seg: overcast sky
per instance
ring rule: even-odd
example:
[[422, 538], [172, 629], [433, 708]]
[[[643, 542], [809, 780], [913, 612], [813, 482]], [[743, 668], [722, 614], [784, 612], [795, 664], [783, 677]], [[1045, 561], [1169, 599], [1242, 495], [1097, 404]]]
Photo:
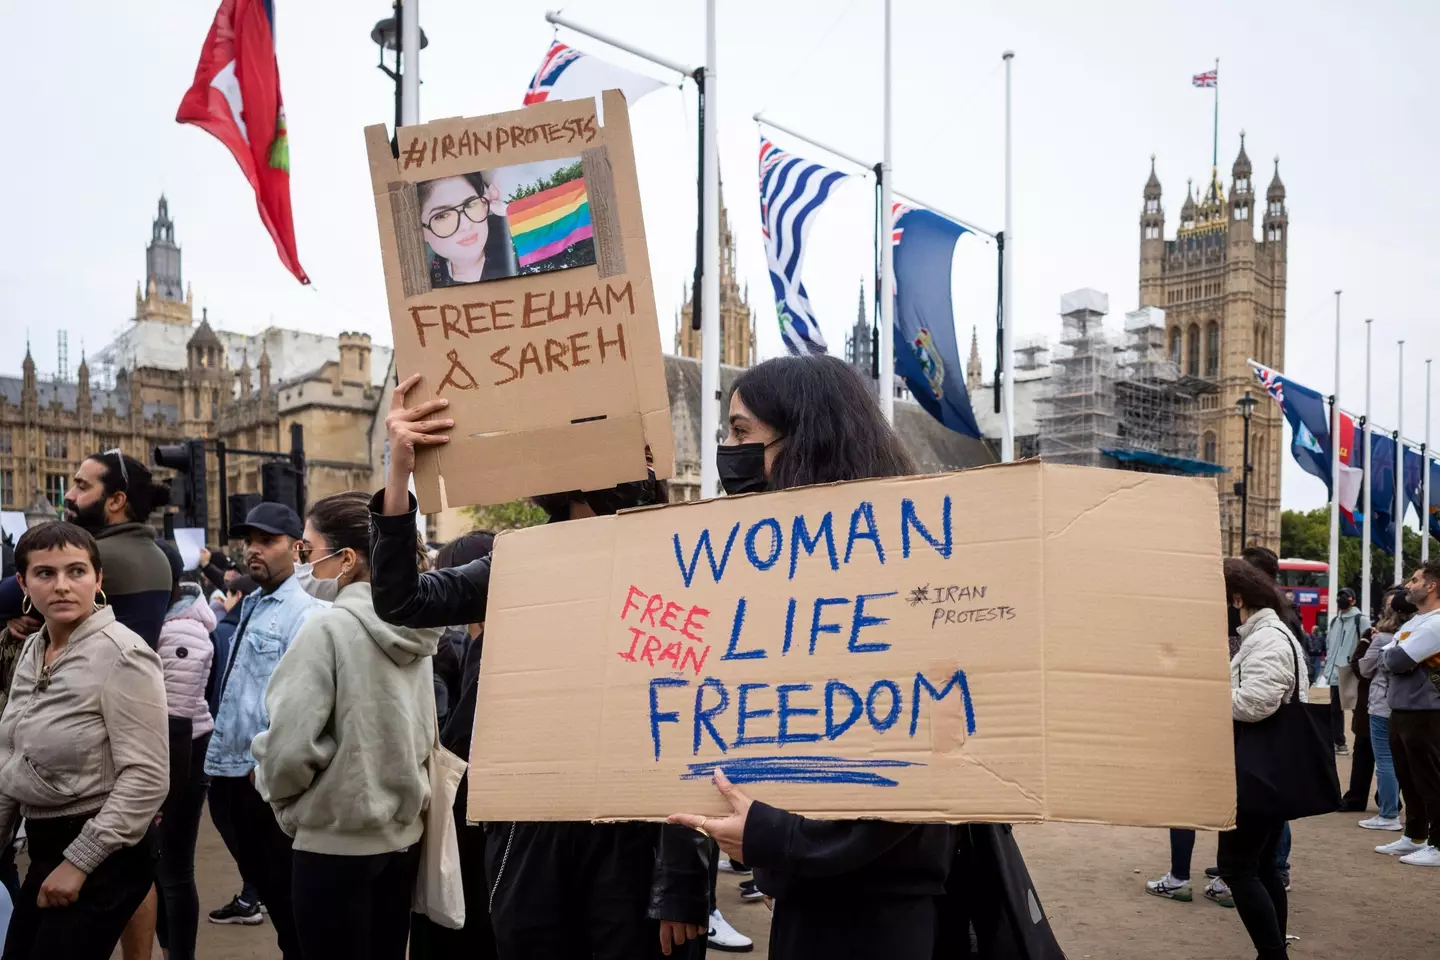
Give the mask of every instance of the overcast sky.
[[[1153, 152], [1164, 190], [1168, 235], [1173, 235], [1187, 179], [1209, 177], [1213, 99], [1189, 81], [1220, 58], [1220, 165], [1226, 181], [1244, 128], [1258, 186], [1268, 184], [1278, 154], [1291, 214], [1286, 372], [1326, 393], [1333, 387], [1334, 289], [1344, 288], [1344, 406], [1364, 406], [1364, 317], [1375, 317], [1374, 420], [1396, 422], [1396, 339], [1406, 338], [1406, 433], [1419, 440], [1424, 422], [1424, 358], [1440, 350], [1440, 197], [1434, 185], [1440, 165], [1440, 80], [1432, 66], [1440, 9], [1434, 2], [1180, 2], [1022, 3], [895, 0], [894, 166], [899, 189], [995, 230], [1003, 223], [1003, 50], [1014, 49], [1015, 294], [1018, 335], [1057, 333], [1060, 294], [1087, 285], [1109, 293], [1113, 317], [1136, 307], [1140, 197]], [[314, 288], [302, 289], [281, 266], [238, 167], [217, 140], [173, 120], [215, 9], [206, 1], [158, 4], [50, 0], [7, 7], [11, 49], [3, 59], [14, 145], [0, 160], [8, 197], [0, 256], [0, 373], [18, 373], [27, 333], [42, 375], [56, 369], [56, 329], [69, 330], [71, 367], [112, 338], [130, 319], [157, 197], [165, 191], [184, 252], [184, 277], [217, 326], [251, 333], [272, 324], [328, 333], [357, 329], [391, 342], [361, 128], [393, 118], [393, 84], [378, 69], [369, 31], [390, 7], [379, 0], [277, 0], [278, 46], [288, 122], [298, 249]], [[881, 149], [882, 7], [880, 0], [722, 0], [719, 39], [721, 168], [742, 272], [757, 311], [761, 357], [781, 353], [758, 227], [756, 111], [842, 149], [877, 160]], [[540, 1], [423, 0], [422, 119], [513, 110], [553, 35]], [[640, 179], [663, 342], [671, 350], [675, 315], [693, 270], [695, 102], [692, 86], [653, 93], [632, 110]], [[819, 215], [804, 279], [832, 350], [841, 353], [863, 275], [870, 295], [873, 180], [856, 175]], [[704, 59], [702, 0], [574, 0], [566, 15], [684, 63]], [[991, 245], [965, 237], [954, 270], [961, 343], [974, 325], [993, 341], [996, 266]], [[1283, 499], [1290, 508], [1320, 505], [1324, 488], [1285, 458]], [[563, 41], [661, 78], [664, 72], [562, 29]], [[849, 168], [783, 134], [773, 134], [784, 149]]]

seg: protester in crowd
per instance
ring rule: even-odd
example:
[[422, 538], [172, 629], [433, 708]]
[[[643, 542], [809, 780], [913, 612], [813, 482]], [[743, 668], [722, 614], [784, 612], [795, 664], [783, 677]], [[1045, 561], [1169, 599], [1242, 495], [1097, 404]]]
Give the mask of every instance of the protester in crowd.
[[440, 631], [394, 627], [377, 618], [371, 596], [369, 495], [346, 491], [317, 501], [309, 512], [302, 542], [309, 559], [296, 576], [309, 594], [334, 605], [311, 615], [272, 674], [265, 699], [271, 725], [254, 738], [255, 786], [272, 807], [282, 829], [293, 839], [292, 902], [300, 946], [306, 957], [404, 960], [426, 808], [430, 800], [429, 754], [436, 735], [432, 663]]
[[[937, 908], [958, 843], [949, 825], [811, 820], [750, 799], [717, 768], [713, 780], [733, 812], [725, 818], [676, 813], [669, 820], [710, 834], [726, 854], [754, 868], [758, 888], [774, 899], [769, 955], [777, 960], [803, 957], [836, 956], [930, 960], [935, 946]], [[916, 466], [880, 412], [866, 384], [852, 366], [828, 355], [771, 359], [742, 373], [732, 389], [729, 405], [729, 434], [717, 453], [718, 474], [727, 494], [786, 489], [811, 484], [913, 474]]]
[[295, 577], [296, 548], [304, 535], [300, 520], [287, 505], [264, 501], [251, 510], [243, 523], [232, 526], [230, 537], [245, 540], [244, 555], [249, 575], [260, 587], [241, 603], [240, 625], [232, 640], [221, 676], [215, 722], [203, 769], [211, 777], [210, 798], [211, 816], [244, 880], [254, 885], [268, 909], [285, 960], [302, 958], [291, 907], [292, 845], [253, 783], [254, 762], [251, 741], [269, 725], [264, 693], [274, 670], [305, 621], [322, 603], [305, 591]]
[[199, 552], [198, 563], [198, 570], [214, 589], [223, 593], [234, 579], [241, 575], [224, 553], [217, 549], [212, 551], [209, 547], [202, 547]]
[[159, 648], [167, 698], [170, 760], [169, 790], [159, 823], [158, 902], [156, 935], [169, 960], [194, 960], [199, 908], [194, 869], [195, 846], [208, 783], [203, 772], [203, 759], [214, 722], [204, 695], [214, 655], [210, 632], [216, 624], [200, 584], [185, 580], [182, 557], [174, 545], [160, 539], [157, 543], [169, 561], [174, 582], [171, 607], [162, 626]]
[[[499, 957], [505, 960], [528, 958], [631, 958], [652, 955], [658, 945], [664, 953], [694, 949], [709, 910], [709, 842], [695, 831], [642, 823], [491, 823], [486, 853], [492, 886], [488, 897]], [[391, 461], [385, 489], [371, 500], [373, 600], [377, 613], [389, 622], [410, 627], [484, 622], [491, 558], [484, 556], [457, 567], [421, 572], [412, 552], [416, 537], [416, 504], [408, 489], [416, 447], [448, 443], [444, 398], [405, 408], [404, 395], [421, 381], [417, 374], [396, 386], [387, 423]], [[555, 523], [663, 501], [665, 489], [652, 478], [602, 491], [566, 493], [537, 499]]]
[[1351, 656], [1361, 636], [1370, 625], [1369, 618], [1360, 612], [1356, 606], [1354, 591], [1347, 587], [1340, 590], [1336, 599], [1338, 613], [1328, 628], [1326, 653], [1322, 676], [1331, 688], [1330, 713], [1336, 753], [1348, 754], [1344, 725], [1344, 710], [1352, 710], [1356, 707], [1358, 688], [1357, 678], [1350, 666]]
[[[493, 960], [497, 954], [490, 920], [485, 865], [486, 836], [482, 825], [466, 823], [467, 774], [460, 784], [453, 804], [466, 910], [466, 925], [460, 930], [447, 929], [422, 914], [412, 915], [410, 953], [413, 960], [447, 960], [453, 956]], [[440, 743], [458, 757], [469, 758], [483, 643], [483, 622], [474, 622], [462, 628], [453, 627], [440, 637], [442, 644], [460, 639], [460, 675], [453, 690], [446, 690], [450, 710], [440, 729]], [[436, 562], [437, 569], [453, 569], [490, 556], [495, 535], [489, 531], [475, 531], [454, 539], [440, 549]], [[439, 677], [437, 664], [437, 704], [439, 695]]]
[[21, 816], [26, 820], [29, 866], [8, 932], [3, 955], [14, 960], [106, 960], [154, 883], [154, 839], [149, 828], [166, 795], [168, 779], [166, 698], [160, 658], [139, 636], [119, 622], [102, 589], [104, 566], [95, 538], [77, 525], [56, 521], [27, 530], [16, 545], [15, 562], [27, 605], [44, 618], [44, 628], [28, 640], [16, 669], [8, 705], [0, 719], [0, 836], [8, 844]]
[[[169, 500], [169, 489], [155, 483], [147, 466], [115, 449], [94, 454], [81, 463], [63, 500], [65, 519], [87, 530], [97, 541], [104, 566], [110, 572], [106, 594], [118, 622], [139, 635], [154, 650], [158, 646], [161, 627], [170, 605], [172, 582], [169, 563], [156, 542], [154, 529], [147, 522], [152, 510], [165, 506]], [[122, 939], [124, 960], [148, 960], [155, 935], [158, 908], [153, 889], [146, 897]]]
[[1349, 667], [1355, 682], [1356, 694], [1355, 704], [1351, 713], [1350, 729], [1354, 744], [1351, 754], [1351, 769], [1348, 787], [1342, 796], [1340, 810], [1350, 812], [1365, 812], [1369, 806], [1372, 782], [1375, 772], [1375, 755], [1371, 740], [1368, 703], [1371, 681], [1358, 671], [1358, 663], [1369, 648], [1376, 631], [1373, 624], [1364, 630], [1350, 656]]
[[1398, 632], [1416, 614], [1416, 608], [1407, 597], [1405, 588], [1401, 586], [1387, 591], [1382, 604], [1382, 617], [1376, 625], [1369, 644], [1357, 665], [1358, 674], [1369, 679], [1367, 704], [1370, 739], [1374, 750], [1379, 811], [1377, 816], [1358, 822], [1361, 827], [1374, 830], [1401, 831], [1403, 827], [1399, 819], [1399, 785], [1395, 772], [1390, 745], [1389, 726], [1391, 712], [1388, 699], [1389, 675], [1383, 664], [1383, 654], [1393, 643]]
[[[4, 710], [8, 698], [14, 673], [26, 641], [43, 626], [43, 621], [31, 607], [28, 614], [24, 612], [29, 606], [25, 601], [24, 592], [13, 572], [0, 579], [0, 715]], [[0, 884], [8, 893], [12, 904], [19, 892], [19, 878], [15, 860], [15, 843], [4, 843], [0, 848]], [[9, 554], [13, 568], [13, 546]]]
[[[1279, 615], [1285, 604], [1271, 578], [1247, 562], [1231, 558], [1223, 562], [1227, 598], [1241, 616], [1241, 646], [1231, 662], [1232, 715], [1238, 723], [1257, 723], [1273, 715], [1284, 701], [1293, 696], [1303, 703], [1308, 699], [1303, 668], [1304, 650]], [[1277, 850], [1285, 823], [1258, 818], [1241, 808], [1235, 829], [1220, 834], [1217, 865], [1261, 960], [1285, 960], [1288, 897], [1277, 865]]]
[[1396, 841], [1376, 848], [1377, 852], [1400, 856], [1401, 863], [1419, 866], [1440, 867], [1440, 560], [1430, 560], [1420, 566], [1406, 583], [1407, 598], [1418, 611], [1399, 631], [1394, 642], [1380, 655], [1388, 675], [1389, 733], [1394, 766], [1405, 806], [1406, 818], [1404, 834]]

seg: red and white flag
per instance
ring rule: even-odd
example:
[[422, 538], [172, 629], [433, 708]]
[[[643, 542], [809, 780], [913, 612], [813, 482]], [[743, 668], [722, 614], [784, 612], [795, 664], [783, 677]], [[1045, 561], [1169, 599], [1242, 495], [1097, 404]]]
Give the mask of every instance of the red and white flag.
[[593, 97], [608, 89], [620, 89], [631, 106], [643, 96], [666, 85], [663, 81], [619, 67], [557, 41], [552, 44], [526, 90], [523, 103], [527, 106], [552, 99], [565, 100]]
[[1192, 83], [1195, 87], [1208, 88], [1218, 87], [1218, 68], [1192, 76]]
[[274, 241], [283, 264], [303, 285], [310, 282], [298, 260], [291, 208], [288, 139], [274, 43], [272, 0], [222, 0], [202, 49], [193, 84], [182, 99], [176, 118], [178, 123], [191, 123], [211, 133], [231, 151], [256, 194], [259, 215]]

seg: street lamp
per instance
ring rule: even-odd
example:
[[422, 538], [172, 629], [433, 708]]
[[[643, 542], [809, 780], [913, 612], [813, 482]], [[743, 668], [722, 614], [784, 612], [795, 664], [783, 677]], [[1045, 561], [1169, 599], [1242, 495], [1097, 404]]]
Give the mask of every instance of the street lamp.
[[1258, 402], [1247, 390], [1236, 403], [1236, 407], [1244, 421], [1243, 431], [1242, 480], [1237, 484], [1241, 499], [1241, 551], [1247, 546], [1248, 534], [1248, 490], [1250, 474], [1252, 469], [1249, 458], [1250, 446], [1250, 426], [1252, 414]]
[[[402, 67], [400, 47], [403, 7], [400, 0], [396, 0], [393, 6], [395, 16], [378, 21], [371, 33], [371, 39], [379, 47], [379, 59], [378, 68], [393, 80], [395, 86], [395, 128], [397, 132], [402, 118], [401, 107], [402, 97], [401, 86]], [[393, 69], [385, 64], [385, 54], [387, 50], [395, 52], [395, 65]], [[421, 28], [419, 45], [422, 50], [428, 46], [428, 39]]]

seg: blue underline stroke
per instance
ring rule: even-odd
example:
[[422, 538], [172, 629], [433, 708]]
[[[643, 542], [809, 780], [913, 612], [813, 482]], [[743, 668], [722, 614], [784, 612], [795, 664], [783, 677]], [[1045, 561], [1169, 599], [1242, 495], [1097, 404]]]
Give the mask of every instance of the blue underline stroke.
[[681, 780], [709, 780], [717, 766], [721, 767], [730, 781], [736, 784], [775, 782], [817, 784], [848, 784], [887, 787], [899, 786], [899, 781], [871, 771], [878, 769], [897, 769], [927, 765], [917, 762], [878, 759], [850, 760], [840, 757], [818, 756], [788, 756], [777, 756], [738, 758], [689, 764], [686, 772], [681, 775]]

